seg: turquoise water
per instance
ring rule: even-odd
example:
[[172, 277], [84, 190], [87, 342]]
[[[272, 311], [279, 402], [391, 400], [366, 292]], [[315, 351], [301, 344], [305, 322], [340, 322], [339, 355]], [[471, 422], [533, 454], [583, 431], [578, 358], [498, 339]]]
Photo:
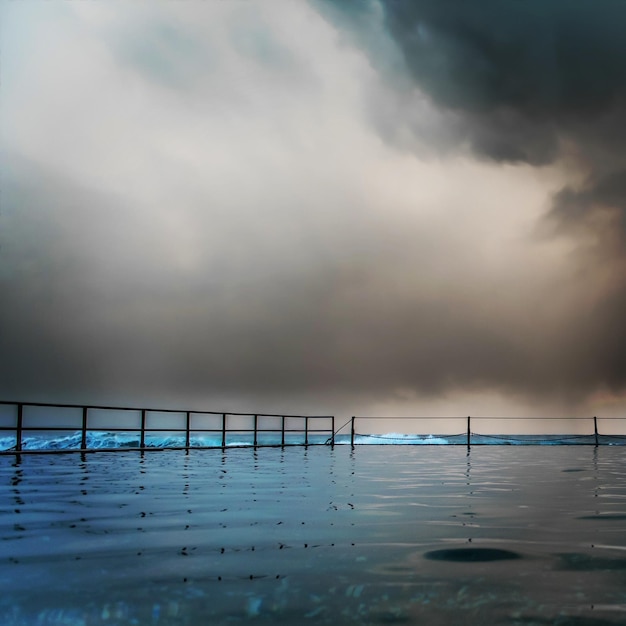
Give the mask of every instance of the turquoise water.
[[596, 625], [623, 624], [626, 618], [626, 468], [621, 447], [551, 446], [490, 446], [474, 447], [411, 446], [323, 447], [208, 450], [45, 455], [0, 456], [0, 625], [68, 625], [79, 626], [269, 624], [451, 624], [459, 623]]
[[[594, 435], [487, 435], [471, 433], [471, 445], [595, 445], [596, 441]], [[467, 437], [466, 433], [454, 435], [423, 435], [392, 433], [374, 435], [357, 434], [354, 439], [354, 445], [466, 445]], [[22, 438], [22, 451], [81, 451], [82, 437], [80, 430], [63, 435], [48, 433], [27, 436]], [[140, 449], [140, 437], [135, 433], [98, 431], [86, 433], [86, 449], [91, 450]], [[169, 449], [186, 447], [186, 439], [184, 434], [155, 434], [148, 433], [145, 437], [145, 447], [150, 448]], [[304, 433], [285, 435], [285, 445], [301, 446], [307, 443], [311, 445], [323, 445], [330, 442], [329, 434], [308, 434], [306, 441]], [[189, 444], [191, 448], [214, 447], [221, 448], [221, 435], [191, 435]], [[225, 447], [254, 447], [254, 433], [229, 433]], [[257, 437], [258, 446], [281, 446], [281, 433], [260, 433]], [[599, 445], [626, 446], [626, 436], [600, 434], [597, 441]], [[15, 451], [15, 435], [6, 437], [0, 437], [0, 451]], [[351, 435], [340, 434], [335, 436], [335, 445], [351, 445]]]

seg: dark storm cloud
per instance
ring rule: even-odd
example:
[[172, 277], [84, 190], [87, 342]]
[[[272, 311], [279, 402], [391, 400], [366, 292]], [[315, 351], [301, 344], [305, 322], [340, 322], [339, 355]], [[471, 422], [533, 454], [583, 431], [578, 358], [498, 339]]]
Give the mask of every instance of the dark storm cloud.
[[576, 137], [589, 123], [598, 128], [598, 138], [608, 150], [618, 148], [624, 139], [623, 118], [614, 120], [617, 136], [607, 136], [601, 129], [603, 117], [613, 111], [623, 111], [626, 94], [626, 38], [624, 32], [626, 4], [611, 0], [593, 4], [585, 1], [498, 0], [479, 2], [416, 0], [391, 0], [382, 2], [387, 27], [401, 50], [408, 70], [420, 86], [439, 104], [466, 115], [468, 137], [478, 153], [497, 160], [524, 161], [540, 165], [557, 157], [560, 140], [572, 134]]
[[[555, 337], [553, 349], [562, 351], [563, 360], [554, 359], [561, 374], [553, 374], [552, 379], [562, 378], [566, 386], [591, 386], [605, 382], [614, 387], [625, 387], [623, 315], [626, 298], [626, 228], [626, 3], [610, 0], [593, 3], [582, 0], [500, 0], [472, 2], [461, 0], [383, 0], [368, 3], [328, 3], [323, 6], [336, 22], [351, 30], [360, 46], [367, 51], [374, 65], [388, 72], [397, 85], [406, 76], [442, 111], [448, 113], [457, 147], [468, 146], [478, 157], [502, 163], [526, 163], [537, 166], [565, 161], [577, 179], [554, 196], [549, 217], [557, 232], [572, 235], [581, 243], [579, 253], [570, 261], [587, 283], [581, 283], [581, 301], [585, 301], [584, 291], [594, 292], [594, 283], [604, 283], [590, 314], [584, 306], [567, 312], [562, 321], [564, 335], [571, 336], [562, 346]], [[404, 68], [381, 58], [380, 47], [371, 45], [371, 34], [363, 24], [371, 24], [377, 17], [396, 46]], [[393, 127], [405, 123], [406, 119], [387, 120], [380, 126], [390, 142], [397, 140]], [[425, 132], [416, 126], [414, 138], [417, 152]], [[576, 352], [580, 365], [573, 366], [566, 355]]]
[[617, 218], [610, 222], [617, 236], [626, 234], [626, 217], [625, 213], [626, 187], [626, 170], [621, 169], [605, 176], [590, 180], [580, 189], [565, 188], [555, 196], [553, 212], [554, 217], [567, 222], [577, 223], [584, 222], [586, 217], [595, 211], [605, 211]]
[[541, 165], [552, 162], [569, 150], [578, 150], [581, 158], [593, 170], [589, 185], [623, 168], [626, 136], [626, 4], [618, 0], [606, 0], [596, 3], [579, 0], [528, 0], [488, 0], [477, 2], [458, 0], [373, 0], [365, 3], [321, 3], [322, 7], [344, 27], [352, 30], [363, 47], [370, 52], [372, 62], [383, 70], [401, 72], [391, 54], [375, 43], [382, 38], [373, 36], [371, 25], [378, 14], [396, 45], [406, 71], [420, 88], [439, 106], [456, 115], [457, 141], [468, 143], [477, 155], [497, 161]]
[[[264, 4], [209, 3], [132, 5], [156, 15], [111, 13], [105, 4], [74, 6], [86, 19], [44, 39], [47, 48], [14, 91], [12, 143], [3, 175], [0, 256], [0, 393], [16, 398], [189, 404], [193, 398], [265, 398], [267, 407], [309, 394], [318, 409], [338, 397], [388, 399], [411, 393], [442, 397], [457, 391], [491, 390], [534, 397], [564, 396], [582, 398], [599, 387], [624, 388], [626, 341], [619, 316], [626, 302], [622, 271], [624, 133], [622, 56], [616, 60], [619, 5], [607, 4], [609, 16], [584, 16], [583, 4], [562, 3], [375, 2], [320, 6], [335, 25], [334, 30], [305, 4], [285, 3], [278, 12]], [[554, 243], [561, 236], [580, 242], [570, 266], [543, 240], [528, 237], [529, 226], [518, 214], [539, 207], [549, 186], [534, 176], [532, 167], [559, 160], [574, 162], [576, 182], [556, 194], [550, 216]], [[419, 151], [424, 139], [444, 146], [439, 162], [405, 158], [407, 146]], [[451, 151], [469, 146], [480, 160], [445, 160]]]

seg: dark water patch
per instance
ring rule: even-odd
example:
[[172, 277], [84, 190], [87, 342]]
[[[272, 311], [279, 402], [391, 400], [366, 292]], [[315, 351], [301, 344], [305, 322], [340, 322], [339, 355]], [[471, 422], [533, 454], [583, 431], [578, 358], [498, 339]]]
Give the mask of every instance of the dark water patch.
[[556, 556], [561, 560], [557, 566], [557, 570], [580, 571], [626, 571], [626, 559], [622, 558], [618, 558], [612, 559], [608, 558], [596, 557], [580, 553], [563, 553]]
[[521, 554], [511, 551], [502, 549], [490, 548], [461, 548], [443, 549], [426, 552], [423, 557], [430, 560], [458, 562], [485, 562], [509, 560], [514, 560], [522, 558]]
[[587, 471], [583, 468], [568, 468], [562, 470], [562, 473], [574, 473]]

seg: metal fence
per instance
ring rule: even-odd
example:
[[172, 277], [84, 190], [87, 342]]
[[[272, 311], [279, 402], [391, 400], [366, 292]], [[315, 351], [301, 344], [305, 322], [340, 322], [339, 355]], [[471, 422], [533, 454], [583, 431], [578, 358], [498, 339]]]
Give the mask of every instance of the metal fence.
[[[521, 417], [517, 418], [473, 416], [455, 417], [426, 417], [354, 416], [336, 430], [334, 416], [223, 412], [209, 411], [7, 401], [0, 401], [0, 434], [3, 444], [0, 454], [28, 452], [45, 452], [111, 450], [151, 450], [200, 448], [304, 446], [343, 443], [354, 447], [363, 444], [384, 444], [441, 443], [467, 446], [493, 444], [550, 443], [592, 445], [611, 444], [626, 445], [626, 417]], [[61, 447], [45, 445], [65, 435], [67, 439]], [[38, 433], [43, 446], [33, 445]], [[534, 435], [519, 434], [519, 430], [533, 431]], [[123, 441], [111, 439], [119, 434]], [[538, 426], [529, 429], [531, 422]]]
[[[464, 416], [438, 417], [427, 417], [353, 416], [344, 426], [350, 425], [350, 443], [352, 447], [361, 443], [383, 443], [408, 444], [416, 442], [425, 442], [424, 437], [440, 437], [449, 445], [463, 445], [469, 448], [473, 445], [484, 445], [495, 442], [501, 443], [553, 443], [591, 445], [597, 446], [603, 443], [626, 443], [626, 417], [521, 417]], [[373, 422], [380, 425], [383, 421], [387, 427], [391, 424], [400, 423], [405, 424], [413, 422], [413, 429], [402, 427], [404, 434], [398, 435], [367, 431], [366, 424]], [[532, 434], [526, 434], [506, 432], [511, 424], [522, 423], [527, 427], [529, 423], [542, 421], [544, 426], [542, 434], [540, 427], [535, 427]], [[605, 422], [619, 423], [622, 432], [600, 433], [598, 421]], [[570, 431], [546, 432], [545, 424], [567, 425]], [[487, 426], [491, 423], [496, 422], [500, 431], [494, 431]], [[447, 432], [436, 431], [437, 425], [447, 425]], [[406, 430], [417, 431], [422, 430], [421, 434], [406, 435]], [[417, 424], [429, 423], [429, 428], [414, 428]]]
[[[14, 445], [0, 453], [25, 452], [24, 443], [26, 437], [36, 433], [77, 435], [76, 446], [62, 448], [66, 451], [94, 451], [94, 447], [89, 445], [89, 435], [100, 433], [119, 433], [137, 435], [135, 444], [105, 449], [118, 449], [223, 448], [233, 445], [232, 435], [247, 435], [251, 446], [257, 447], [299, 445], [334, 444], [335, 430], [335, 417], [330, 416], [221, 412], [197, 410], [162, 409], [110, 406], [0, 401], [0, 436], [14, 437]], [[170, 442], [164, 445], [150, 443], [147, 438], [156, 434], [166, 435], [174, 433], [180, 434], [180, 445]], [[213, 442], [206, 445], [191, 440], [194, 435], [213, 435]], [[262, 436], [272, 434], [271, 443]], [[299, 437], [298, 443], [293, 443], [294, 437]], [[314, 435], [323, 437], [312, 440]]]

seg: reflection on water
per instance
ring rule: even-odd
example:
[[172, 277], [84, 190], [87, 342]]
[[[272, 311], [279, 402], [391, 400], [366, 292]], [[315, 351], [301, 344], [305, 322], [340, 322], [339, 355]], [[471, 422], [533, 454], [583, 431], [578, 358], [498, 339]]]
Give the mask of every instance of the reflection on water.
[[626, 619], [626, 473], [619, 448], [480, 448], [370, 447], [353, 450], [334, 448], [243, 449], [45, 456], [0, 457], [0, 624], [93, 626], [231, 624], [451, 624], [469, 620], [491, 624], [545, 625], [622, 624]]

